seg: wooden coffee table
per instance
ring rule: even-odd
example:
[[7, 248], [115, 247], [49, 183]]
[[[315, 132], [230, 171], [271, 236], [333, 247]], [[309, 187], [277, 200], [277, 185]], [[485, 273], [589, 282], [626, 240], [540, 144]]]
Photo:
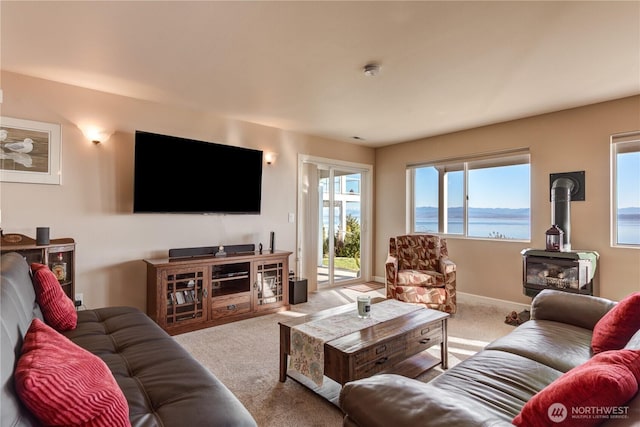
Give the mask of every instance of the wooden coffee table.
[[[448, 366], [447, 331], [447, 321], [450, 314], [426, 308], [414, 311], [324, 343], [324, 377], [323, 385], [319, 386], [305, 376], [294, 370], [287, 371], [288, 360], [291, 349], [291, 328], [304, 323], [355, 310], [355, 304], [348, 304], [289, 320], [280, 322], [280, 382], [285, 382], [287, 377], [294, 379], [337, 405], [341, 386], [347, 382], [381, 373], [394, 373], [413, 378], [440, 364], [446, 370]], [[425, 350], [440, 343], [440, 358], [433, 357]]]

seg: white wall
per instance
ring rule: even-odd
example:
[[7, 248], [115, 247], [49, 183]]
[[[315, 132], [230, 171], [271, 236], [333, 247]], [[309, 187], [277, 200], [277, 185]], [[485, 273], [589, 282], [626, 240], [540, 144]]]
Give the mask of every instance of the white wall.
[[[143, 259], [167, 256], [168, 249], [173, 248], [261, 242], [268, 248], [269, 231], [275, 231], [277, 249], [295, 251], [296, 224], [288, 223], [288, 213], [296, 213], [297, 157], [299, 153], [362, 163], [374, 163], [374, 150], [352, 144], [346, 144], [278, 129], [225, 119], [214, 115], [172, 106], [166, 106], [56, 83], [2, 71], [1, 87], [4, 97], [0, 110], [2, 116], [62, 124], [62, 185], [0, 183], [0, 208], [2, 212], [2, 227], [6, 233], [22, 233], [34, 238], [37, 226], [51, 227], [51, 238], [70, 237], [76, 239], [76, 292], [83, 292], [86, 306], [132, 305], [146, 310], [146, 271]], [[133, 154], [134, 133], [137, 129], [182, 137], [254, 148], [278, 153], [275, 165], [264, 165], [262, 211], [260, 215], [202, 215], [132, 214]], [[77, 126], [91, 123], [116, 132], [109, 140], [98, 146], [87, 140]], [[203, 192], [214, 196], [217, 183], [212, 182]], [[289, 266], [296, 266], [292, 255]]]

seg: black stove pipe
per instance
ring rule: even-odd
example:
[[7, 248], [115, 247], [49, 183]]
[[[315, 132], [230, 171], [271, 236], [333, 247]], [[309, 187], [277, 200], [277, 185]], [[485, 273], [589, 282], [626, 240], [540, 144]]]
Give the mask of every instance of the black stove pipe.
[[557, 225], [564, 233], [561, 251], [567, 252], [571, 250], [570, 236], [571, 232], [570, 219], [570, 211], [571, 193], [575, 185], [575, 184], [571, 179], [565, 178], [559, 178], [552, 182], [551, 192], [552, 212], [552, 224]]

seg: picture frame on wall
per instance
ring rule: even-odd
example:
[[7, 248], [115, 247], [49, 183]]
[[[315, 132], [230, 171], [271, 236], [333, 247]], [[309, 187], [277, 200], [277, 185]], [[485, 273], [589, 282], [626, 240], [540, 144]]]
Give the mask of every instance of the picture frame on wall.
[[0, 181], [7, 182], [46, 184], [61, 185], [61, 125], [7, 117], [1, 116], [0, 121]]

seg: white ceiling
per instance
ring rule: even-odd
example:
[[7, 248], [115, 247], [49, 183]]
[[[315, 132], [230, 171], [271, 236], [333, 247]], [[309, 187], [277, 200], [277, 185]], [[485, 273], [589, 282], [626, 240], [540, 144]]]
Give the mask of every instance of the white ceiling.
[[[3, 0], [0, 4], [1, 24], [1, 69], [121, 95], [212, 112], [230, 118], [372, 146], [380, 146], [632, 95], [640, 94], [640, 1], [605, 2], [557, 1], [553, 2], [361, 1], [256, 1], [209, 1], [15, 2]], [[365, 77], [361, 68], [369, 61], [378, 61], [383, 68], [377, 77]]]

